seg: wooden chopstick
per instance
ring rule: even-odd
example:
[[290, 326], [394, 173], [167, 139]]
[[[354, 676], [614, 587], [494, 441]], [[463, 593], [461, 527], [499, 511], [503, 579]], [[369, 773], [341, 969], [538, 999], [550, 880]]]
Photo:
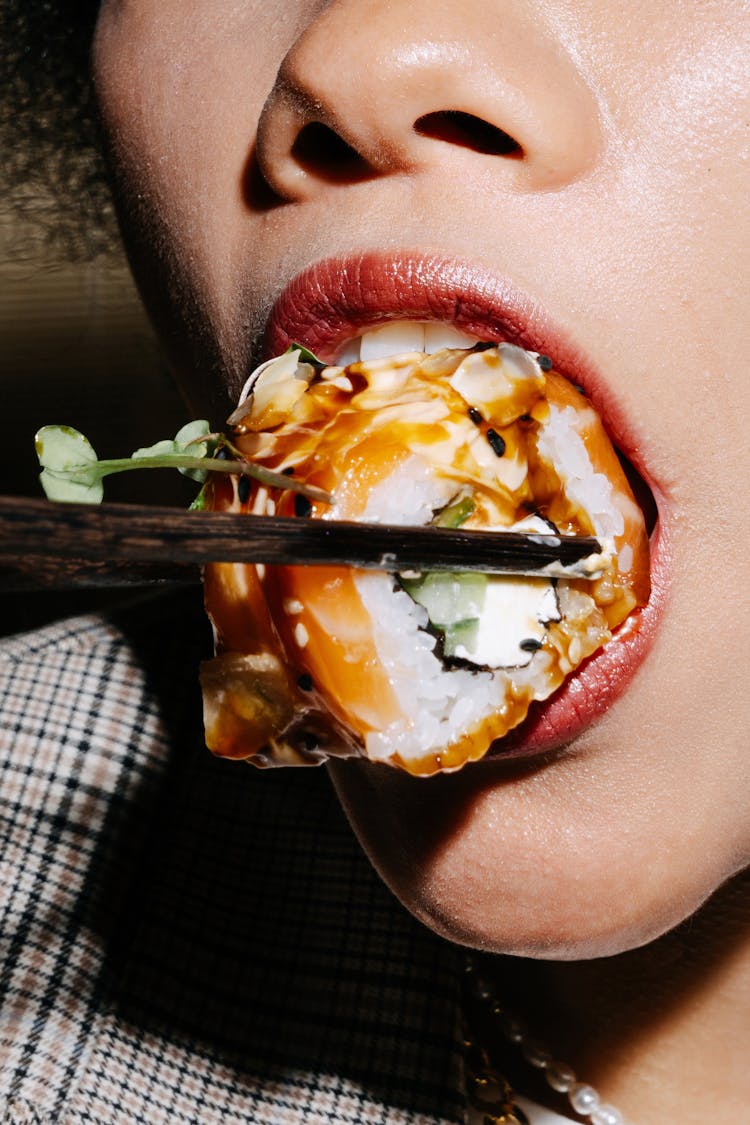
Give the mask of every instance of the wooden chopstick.
[[346, 565], [392, 571], [441, 570], [534, 575], [540, 572], [590, 578], [599, 576], [595, 558], [602, 550], [596, 538], [587, 537], [468, 531], [431, 527], [404, 527], [316, 519], [244, 515], [121, 504], [55, 504], [50, 501], [0, 496], [0, 588], [5, 590], [40, 587], [107, 586], [199, 581], [199, 567], [209, 562], [237, 562], [291, 565]]

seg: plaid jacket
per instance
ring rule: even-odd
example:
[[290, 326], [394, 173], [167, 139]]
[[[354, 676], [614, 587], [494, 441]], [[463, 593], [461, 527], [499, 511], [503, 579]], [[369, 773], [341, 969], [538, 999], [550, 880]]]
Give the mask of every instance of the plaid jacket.
[[459, 958], [455, 951], [415, 923], [382, 886], [359, 851], [321, 770], [257, 772], [240, 763], [217, 762], [203, 747], [196, 671], [206, 630], [194, 598], [182, 596], [146, 600], [116, 617], [83, 616], [0, 644], [0, 1121], [98, 1125], [257, 1122], [261, 1125], [456, 1125], [464, 1119], [458, 1028]]

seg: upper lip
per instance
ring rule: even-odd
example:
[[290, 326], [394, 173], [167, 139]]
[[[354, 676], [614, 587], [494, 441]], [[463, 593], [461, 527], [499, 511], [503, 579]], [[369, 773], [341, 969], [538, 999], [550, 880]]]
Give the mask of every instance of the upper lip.
[[282, 353], [292, 342], [303, 344], [325, 361], [333, 362], [340, 345], [372, 326], [394, 318], [449, 322], [468, 334], [487, 341], [508, 341], [553, 358], [556, 368], [585, 390], [617, 445], [648, 481], [648, 470], [637, 461], [639, 444], [615, 393], [579, 345], [553, 319], [538, 300], [506, 278], [470, 260], [419, 251], [369, 252], [324, 259], [305, 268], [288, 283], [273, 305], [266, 328], [263, 346], [264, 359]]
[[[640, 455], [642, 445], [616, 392], [586, 354], [537, 301], [508, 280], [473, 262], [437, 254], [404, 251], [396, 253], [370, 252], [322, 260], [306, 268], [285, 287], [272, 308], [264, 340], [265, 358], [278, 354], [295, 342], [303, 344], [327, 362], [333, 362], [339, 346], [370, 327], [392, 318], [447, 322], [482, 340], [509, 341], [552, 358], [557, 369], [585, 390], [614, 442], [653, 489], [654, 483]], [[651, 647], [667, 599], [671, 555], [668, 532], [660, 521], [651, 542], [651, 596], [646, 607], [633, 613], [607, 645], [577, 669], [549, 700], [534, 706], [526, 722], [497, 745], [507, 753], [540, 754], [565, 744], [604, 712], [627, 686]]]
[[321, 260], [299, 273], [286, 287], [272, 308], [265, 344], [271, 355], [295, 339], [332, 361], [337, 346], [372, 325], [388, 319], [402, 318], [445, 321], [483, 339], [507, 339], [533, 349], [537, 317], [533, 300], [504, 280], [465, 261], [414, 252], [370, 253]]

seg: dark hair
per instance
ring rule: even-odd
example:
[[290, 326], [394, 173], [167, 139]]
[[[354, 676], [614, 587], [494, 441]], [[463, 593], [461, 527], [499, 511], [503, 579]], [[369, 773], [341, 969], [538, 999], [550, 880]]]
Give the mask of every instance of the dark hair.
[[3, 194], [10, 205], [35, 224], [54, 253], [69, 258], [91, 258], [111, 248], [115, 237], [111, 199], [90, 78], [90, 49], [99, 7], [99, 0], [0, 0], [0, 36], [5, 72], [3, 100], [0, 110], [0, 144], [3, 154], [1, 175]]

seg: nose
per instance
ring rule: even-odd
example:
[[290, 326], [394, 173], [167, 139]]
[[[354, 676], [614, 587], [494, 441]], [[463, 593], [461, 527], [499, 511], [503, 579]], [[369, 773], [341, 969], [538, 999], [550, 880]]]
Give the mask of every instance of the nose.
[[544, 6], [530, 0], [333, 0], [312, 18], [283, 60], [259, 121], [256, 152], [261, 174], [278, 197], [291, 202], [312, 197], [332, 183], [350, 183], [361, 179], [438, 167], [444, 170], [468, 149], [493, 162], [493, 172], [518, 191], [555, 190], [581, 177], [591, 168], [601, 147], [602, 133], [597, 96], [576, 64], [573, 53], [540, 14]]

